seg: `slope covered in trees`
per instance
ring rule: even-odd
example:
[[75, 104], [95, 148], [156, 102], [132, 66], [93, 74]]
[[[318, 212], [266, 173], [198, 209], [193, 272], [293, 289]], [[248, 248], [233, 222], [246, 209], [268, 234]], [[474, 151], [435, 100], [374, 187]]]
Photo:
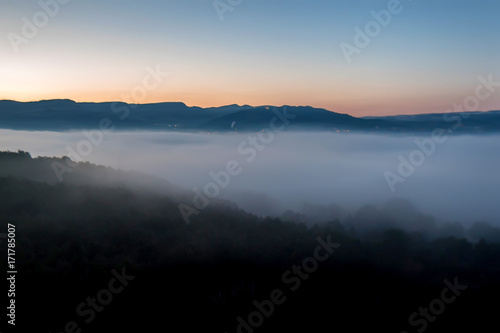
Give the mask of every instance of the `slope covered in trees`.
[[[283, 219], [256, 217], [228, 203], [220, 202], [210, 206], [186, 225], [178, 209], [179, 197], [172, 197], [168, 193], [116, 184], [83, 183], [88, 172], [103, 168], [87, 164], [78, 181], [52, 182], [42, 179], [44, 164], [53, 159], [33, 159], [25, 153], [0, 153], [0, 222], [15, 224], [18, 274], [16, 303], [20, 329], [50, 332], [64, 332], [68, 323], [74, 322], [82, 332], [137, 331], [157, 330], [174, 331], [180, 326], [186, 331], [229, 332], [324, 331], [325, 326], [337, 331], [357, 331], [369, 329], [415, 332], [425, 326], [426, 332], [446, 332], [461, 329], [480, 330], [495, 322], [496, 310], [489, 301], [500, 296], [500, 244], [493, 239], [472, 242], [462, 237], [429, 238], [424, 232], [398, 230], [391, 226], [365, 232], [354, 222], [333, 220], [317, 224], [288, 222]], [[424, 320], [419, 308], [428, 308], [433, 300], [442, 298], [444, 288], [456, 282], [466, 290], [455, 290], [458, 296], [440, 313]], [[477, 238], [483, 233], [492, 235], [499, 230], [484, 223], [472, 227]], [[102, 290], [117, 290], [116, 273], [122, 277], [123, 287], [119, 292], [109, 294]], [[354, 220], [377, 212], [366, 208]], [[12, 166], [20, 161], [26, 166], [25, 171]], [[261, 312], [262, 322], [254, 328], [249, 322], [257, 323]], [[118, 171], [108, 170], [111, 175], [120, 178]], [[269, 305], [271, 299], [279, 299], [279, 304]], [[281, 297], [274, 297], [276, 289], [282, 292]], [[372, 216], [377, 224], [382, 216]], [[416, 312], [412, 322], [408, 319]]]

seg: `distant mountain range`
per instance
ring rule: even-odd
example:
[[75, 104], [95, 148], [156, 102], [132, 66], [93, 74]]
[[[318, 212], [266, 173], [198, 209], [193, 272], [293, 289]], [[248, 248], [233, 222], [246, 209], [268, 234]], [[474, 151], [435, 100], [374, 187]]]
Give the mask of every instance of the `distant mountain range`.
[[120, 130], [187, 131], [210, 132], [257, 131], [270, 127], [273, 118], [277, 118], [274, 123], [279, 128], [283, 123], [277, 115], [285, 113], [290, 115], [286, 130], [318, 130], [340, 132], [431, 132], [438, 128], [445, 129], [449, 133], [489, 133], [500, 132], [500, 111], [409, 115], [358, 118], [348, 115], [308, 106], [284, 106], [280, 107], [268, 106], [231, 105], [211, 108], [189, 107], [183, 103], [177, 102], [146, 104], [129, 104], [121, 102], [89, 103], [78, 103], [71, 100], [46, 100], [35, 102], [21, 102], [2, 100], [0, 104], [0, 129], [56, 131], [87, 130], [99, 128], [103, 123]]

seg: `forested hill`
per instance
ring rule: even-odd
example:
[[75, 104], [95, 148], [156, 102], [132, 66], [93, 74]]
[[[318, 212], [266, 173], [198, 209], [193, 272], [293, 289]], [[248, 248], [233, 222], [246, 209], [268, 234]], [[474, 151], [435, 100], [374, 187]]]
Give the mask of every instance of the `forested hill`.
[[[185, 203], [191, 203], [193, 199], [193, 192], [179, 187], [164, 179], [133, 171], [126, 171], [84, 162], [74, 162], [68, 157], [38, 157], [34, 158], [27, 152], [22, 151], [14, 152], [0, 152], [0, 178], [23, 180], [28, 184], [44, 183], [48, 185], [43, 188], [63, 187], [67, 192], [85, 190], [89, 197], [100, 191], [119, 190], [129, 193], [131, 197], [141, 198], [146, 195], [150, 198], [166, 198], [176, 204]], [[378, 207], [368, 204], [348, 214], [345, 209], [333, 203], [329, 206], [308, 204], [304, 206], [300, 212], [289, 210], [285, 211], [279, 216], [281, 220], [305, 224], [309, 226], [320, 223], [338, 220], [357, 237], [369, 237], [374, 232], [396, 228], [409, 232], [419, 232], [424, 236], [429, 238], [446, 237], [450, 236], [478, 241], [482, 238], [489, 241], [500, 242], [500, 229], [494, 227], [485, 222], [476, 222], [471, 228], [465, 228], [461, 223], [445, 223], [438, 221], [432, 216], [421, 213], [414, 208], [410, 202], [400, 199], [393, 199]], [[211, 206], [223, 209], [239, 210], [236, 204], [226, 200], [215, 198], [211, 200]], [[327, 212], [344, 211], [344, 214], [332, 214]], [[195, 219], [199, 217], [192, 215]]]
[[[286, 302], [275, 306], [273, 313], [258, 332], [292, 331], [313, 332], [329, 327], [349, 327], [353, 332], [374, 328], [397, 332], [410, 329], [409, 316], [441, 294], [447, 280], [467, 287], [452, 305], [447, 304], [445, 314], [428, 326], [427, 333], [463, 330], [483, 330], [496, 323], [496, 308], [490, 306], [490, 300], [500, 297], [500, 242], [481, 240], [473, 243], [464, 238], [450, 237], [430, 239], [421, 233], [390, 229], [374, 231], [360, 238], [354, 224], [347, 227], [340, 220], [308, 225], [275, 218], [260, 218], [229, 205], [211, 205], [186, 224], [178, 210], [177, 201], [166, 195], [113, 185], [83, 184], [87, 169], [119, 178], [120, 172], [85, 164], [78, 184], [67, 181], [60, 183], [49, 177], [50, 163], [61, 159], [32, 158], [26, 153], [0, 153], [0, 220], [16, 226], [16, 258], [18, 270], [16, 300], [18, 317], [30, 319], [19, 321], [20, 331], [63, 332], [68, 322], [75, 322], [83, 332], [143, 331], [181, 327], [186, 331], [236, 332], [240, 323], [238, 317], [247, 318], [256, 308], [255, 302], [268, 300], [272, 291], [278, 289], [284, 292]], [[76, 311], [80, 305], [103, 293], [114, 273], [125, 272], [131, 279], [119, 294], [101, 310]], [[327, 244], [321, 255], [329, 254], [316, 268], [298, 271], [294, 267], [310, 266], [316, 247]], [[334, 251], [328, 244], [337, 244]]]
[[86, 162], [77, 162], [73, 161], [68, 157], [59, 158], [55, 157], [38, 157], [34, 158], [27, 152], [19, 151], [17, 152], [0, 152], [0, 177], [13, 177], [47, 183], [52, 185], [60, 183], [71, 185], [80, 185], [104, 187], [120, 187], [133, 190], [142, 190], [155, 191], [172, 196], [177, 196], [182, 192], [180, 188], [163, 179], [150, 176], [138, 172], [118, 170], [108, 167], [96, 165]]

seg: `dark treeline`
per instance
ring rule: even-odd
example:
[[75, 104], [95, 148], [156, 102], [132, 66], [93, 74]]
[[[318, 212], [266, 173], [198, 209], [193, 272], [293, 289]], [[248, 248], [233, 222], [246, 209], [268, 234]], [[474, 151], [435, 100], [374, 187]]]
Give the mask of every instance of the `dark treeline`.
[[[18, 168], [15, 177], [5, 172], [13, 158], [23, 158], [26, 165], [43, 161], [21, 153], [0, 153], [0, 221], [16, 225], [16, 251], [18, 271], [17, 292], [17, 322], [19, 331], [64, 332], [68, 322], [74, 321], [82, 332], [125, 332], [172, 331], [237, 332], [240, 316], [248, 323], [248, 315], [256, 310], [255, 299], [263, 305], [275, 288], [282, 290], [286, 298], [257, 329], [240, 328], [240, 332], [314, 332], [325, 331], [354, 332], [369, 329], [391, 332], [416, 332], [425, 328], [425, 332], [479, 331], [494, 324], [497, 312], [496, 300], [500, 294], [500, 244], [497, 229], [485, 224], [477, 224], [466, 232], [474, 234], [478, 241], [473, 242], [464, 237], [430, 237], [423, 232], [396, 229], [391, 226], [366, 231], [351, 221], [333, 220], [316, 224], [291, 222], [284, 219], [256, 217], [228, 203], [217, 202], [193, 218], [189, 225], [184, 222], [178, 208], [179, 197], [125, 186], [47, 182], [22, 175]], [[455, 279], [467, 288], [434, 319], [425, 321], [420, 316], [413, 318], [420, 321], [412, 326], [408, 317], [441, 296], [447, 279], [452, 285]], [[115, 270], [135, 277], [107, 304], [92, 311], [86, 300], [108, 287]], [[301, 266], [305, 259], [313, 256], [319, 244], [318, 237], [341, 245], [310, 273], [285, 275], [295, 265]], [[100, 167], [85, 165], [89, 170]], [[366, 208], [362, 214], [371, 214]]]

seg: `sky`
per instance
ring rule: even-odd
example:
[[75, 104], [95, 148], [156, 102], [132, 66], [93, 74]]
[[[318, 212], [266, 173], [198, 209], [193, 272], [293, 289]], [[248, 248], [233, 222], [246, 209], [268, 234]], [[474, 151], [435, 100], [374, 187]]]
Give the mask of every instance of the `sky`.
[[[231, 104], [268, 105], [308, 105], [358, 116], [445, 112], [475, 93], [479, 76], [500, 81], [499, 0], [460, 1], [454, 0], [401, 0], [397, 5], [392, 1], [369, 0], [182, 0], [40, 0], [0, 0], [0, 98], [22, 101], [67, 98], [80, 102], [123, 101], [133, 103], [180, 101], [190, 106], [212, 107]], [[478, 105], [477, 111], [500, 110], [500, 93], [495, 93]], [[162, 73], [155, 81], [151, 71]]]

